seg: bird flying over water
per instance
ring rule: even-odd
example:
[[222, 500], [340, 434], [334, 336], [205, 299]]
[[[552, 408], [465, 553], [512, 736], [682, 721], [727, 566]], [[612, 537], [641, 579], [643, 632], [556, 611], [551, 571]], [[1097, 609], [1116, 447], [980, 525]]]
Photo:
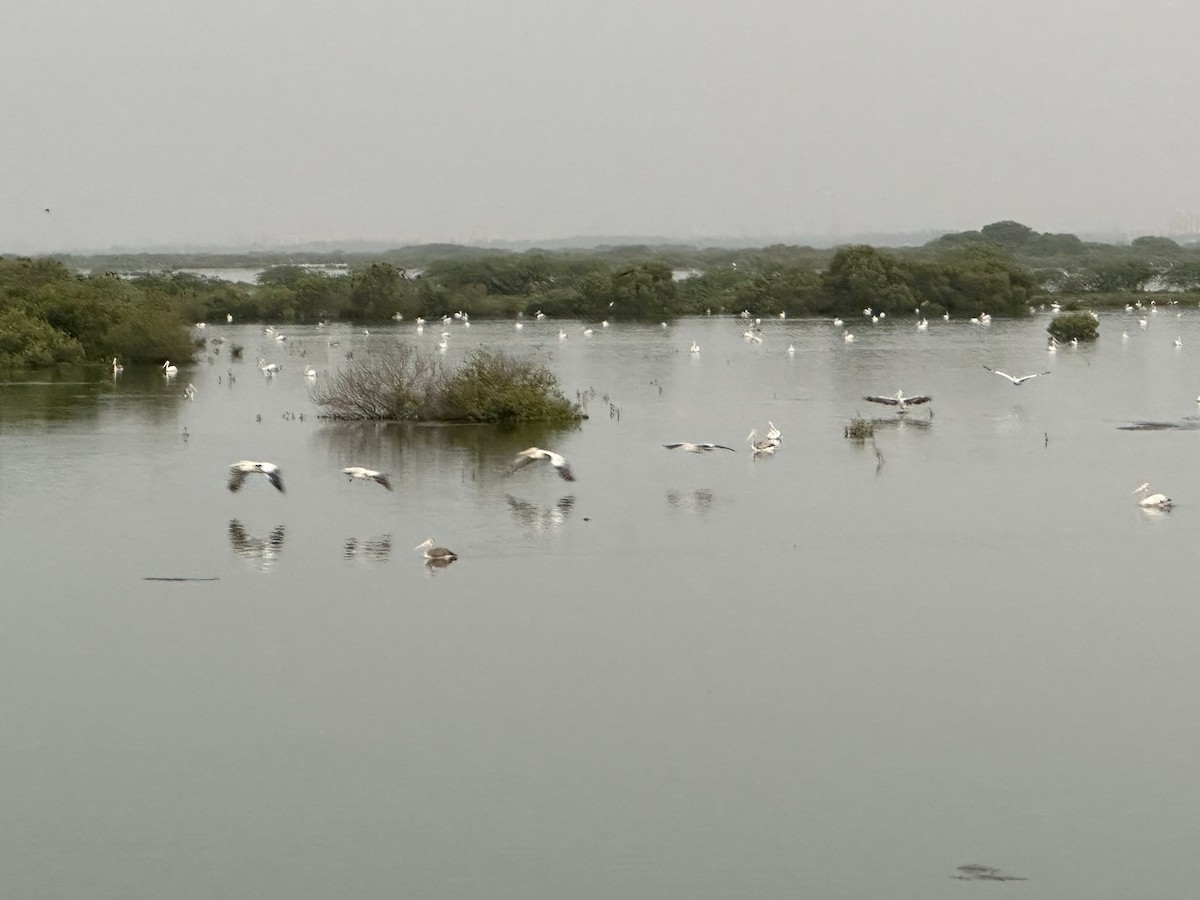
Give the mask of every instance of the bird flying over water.
[[924, 395], [909, 397], [905, 397], [902, 391], [897, 391], [895, 395], [889, 397], [881, 396], [865, 396], [864, 399], [870, 402], [879, 403], [898, 407], [898, 412], [906, 412], [909, 406], [923, 404], [931, 401], [932, 397]]
[[716, 449], [721, 449], [736, 452], [734, 448], [709, 442], [700, 443], [682, 442], [664, 443], [664, 447], [670, 450], [681, 449], [693, 453], [710, 452]]
[[279, 492], [284, 492], [284, 488], [279, 467], [269, 462], [242, 460], [229, 465], [230, 475], [228, 485], [230, 492], [236, 492], [241, 488], [248, 475], [255, 474], [263, 474]]
[[1031, 379], [1045, 375], [1052, 374], [1048, 371], [1039, 373], [1035, 373], [1021, 376], [1013, 376], [985, 365], [984, 364], [983, 368], [1008, 380], [1014, 385], [1019, 385]]
[[535, 447], [531, 447], [518, 453], [510, 466], [510, 474], [534, 461], [543, 460], [548, 461], [554, 468], [562, 479], [568, 481], [574, 481], [575, 478], [566, 459], [556, 452]]
[[388, 474], [358, 466], [350, 466], [342, 469], [343, 473], [349, 475], [350, 481], [357, 480], [367, 481], [371, 480], [376, 481], [390, 491], [394, 490], [390, 483]]

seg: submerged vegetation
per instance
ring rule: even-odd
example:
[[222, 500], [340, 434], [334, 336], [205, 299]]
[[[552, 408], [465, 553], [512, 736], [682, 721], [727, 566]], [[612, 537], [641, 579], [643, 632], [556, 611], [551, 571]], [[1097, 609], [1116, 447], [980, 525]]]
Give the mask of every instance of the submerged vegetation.
[[341, 420], [400, 420], [512, 424], [525, 422], [570, 423], [583, 419], [582, 408], [565, 398], [553, 373], [545, 367], [489, 348], [476, 349], [459, 368], [449, 371], [439, 359], [422, 353], [410, 345], [402, 345], [364, 362], [355, 362], [327, 377], [311, 391], [314, 402], [327, 410], [326, 417]]

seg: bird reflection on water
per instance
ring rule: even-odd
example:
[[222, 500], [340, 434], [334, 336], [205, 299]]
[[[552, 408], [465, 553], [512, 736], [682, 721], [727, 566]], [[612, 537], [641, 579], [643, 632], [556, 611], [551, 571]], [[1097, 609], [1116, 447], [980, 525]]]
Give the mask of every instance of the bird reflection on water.
[[343, 555], [346, 560], [360, 560], [374, 562], [383, 562], [389, 558], [392, 548], [392, 536], [389, 534], [360, 540], [352, 537], [345, 542]]
[[702, 488], [689, 491], [668, 490], [665, 495], [669, 506], [676, 509], [680, 509], [688, 512], [703, 514], [711, 510], [714, 500], [714, 495], [711, 490]]
[[228, 531], [230, 546], [234, 553], [241, 557], [255, 561], [257, 568], [265, 572], [270, 571], [283, 548], [286, 527], [279, 525], [264, 538], [251, 536], [239, 520], [234, 519], [229, 522]]
[[544, 533], [557, 530], [562, 526], [574, 509], [576, 500], [573, 495], [564, 496], [551, 506], [545, 507], [517, 498], [510, 494], [504, 495], [514, 518], [519, 524], [536, 533]]

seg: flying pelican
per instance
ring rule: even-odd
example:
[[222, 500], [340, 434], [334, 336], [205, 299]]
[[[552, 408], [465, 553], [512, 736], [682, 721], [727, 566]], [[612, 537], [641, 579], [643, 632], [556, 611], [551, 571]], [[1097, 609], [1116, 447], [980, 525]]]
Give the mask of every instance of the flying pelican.
[[561, 478], [567, 481], [574, 481], [575, 478], [566, 459], [558, 453], [536, 447], [531, 447], [518, 453], [510, 466], [510, 474], [534, 461], [541, 460], [547, 460], [555, 469]]
[[693, 341], [691, 345], [690, 352], [693, 353], [700, 353], [700, 348], [697, 342]]
[[680, 449], [693, 453], [710, 452], [716, 449], [721, 449], [736, 452], [733, 448], [723, 445], [716, 444], [708, 442], [701, 443], [681, 442], [674, 442], [662, 445], [669, 450]]
[[874, 402], [898, 407], [898, 412], [902, 413], [906, 412], [909, 406], [922, 404], [931, 401], [932, 397], [924, 395], [912, 397], [905, 397], [902, 391], [897, 391], [895, 395], [889, 397], [879, 396], [865, 396], [864, 399], [870, 402]]
[[162, 366], [164, 373], [167, 377], [173, 377], [178, 371], [177, 367], [171, 364], [169, 360], [166, 360]]
[[279, 467], [269, 462], [242, 460], [229, 465], [230, 475], [228, 485], [230, 492], [236, 492], [241, 488], [247, 476], [255, 473], [264, 475], [278, 491], [284, 492], [284, 488]]
[[193, 383], [189, 383], [186, 387], [184, 391], [184, 395], [189, 401], [193, 400], [196, 394], [196, 390]]
[[451, 562], [458, 558], [457, 554], [447, 548], [435, 546], [432, 538], [428, 538], [413, 549], [416, 550], [422, 550], [426, 559], [433, 561]]
[[389, 480], [389, 476], [385, 473], [380, 472], [357, 466], [342, 468], [343, 473], [349, 475], [350, 481], [357, 480], [367, 481], [371, 480], [376, 481], [390, 491], [393, 490]]
[[1045, 372], [1032, 374], [1016, 377], [984, 365], [983, 367], [989, 371], [994, 373], [1008, 380], [1014, 385], [1019, 385], [1028, 380], [1045, 375], [1051, 374], [1049, 371]]
[[1141, 495], [1138, 501], [1139, 507], [1150, 509], [1170, 509], [1173, 505], [1173, 501], [1161, 493], [1149, 494], [1149, 482], [1142, 484], [1131, 493], [1137, 495]]

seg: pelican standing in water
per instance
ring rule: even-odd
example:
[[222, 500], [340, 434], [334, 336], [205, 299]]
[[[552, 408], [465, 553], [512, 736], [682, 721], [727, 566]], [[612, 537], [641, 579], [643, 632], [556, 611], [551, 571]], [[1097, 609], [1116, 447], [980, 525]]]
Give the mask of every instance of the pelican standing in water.
[[162, 367], [164, 374], [168, 377], [172, 377], [178, 372], [178, 368], [171, 364], [169, 360], [166, 360]]
[[350, 466], [342, 469], [343, 473], [348, 475], [351, 482], [355, 480], [368, 481], [372, 480], [384, 486], [387, 490], [392, 491], [393, 489], [390, 483], [388, 474], [358, 466]]
[[535, 447], [531, 447], [518, 453], [510, 465], [510, 474], [534, 461], [543, 460], [548, 461], [554, 468], [562, 479], [568, 481], [574, 481], [575, 478], [566, 459], [556, 452]]
[[1139, 496], [1138, 505], [1143, 508], [1152, 509], [1170, 509], [1173, 505], [1173, 501], [1165, 495], [1161, 493], [1149, 494], [1149, 484], [1147, 481], [1135, 489], [1132, 493]]
[[924, 395], [912, 397], [905, 397], [902, 391], [897, 391], [895, 395], [889, 397], [881, 396], [865, 396], [864, 399], [868, 401], [898, 407], [898, 412], [902, 413], [906, 412], [909, 406], [923, 404], [931, 401], [932, 397]]
[[118, 361], [118, 360], [115, 356], [112, 361], [112, 370], [114, 374], [122, 372], [124, 367]]
[[736, 452], [734, 448], [709, 442], [698, 443], [684, 442], [675, 442], [662, 445], [669, 450], [681, 449], [693, 453], [710, 452], [716, 449], [721, 449]]
[[229, 465], [230, 474], [227, 488], [232, 492], [236, 492], [241, 488], [247, 477], [252, 474], [260, 474], [266, 477], [275, 488], [282, 493], [284, 489], [280, 468], [273, 463], [258, 461], [242, 460]]
[[435, 546], [432, 538], [428, 538], [413, 549], [415, 550], [424, 551], [424, 557], [429, 560], [433, 561], [450, 562], [458, 558], [457, 554], [447, 548]]
[[1013, 376], [998, 370], [993, 369], [986, 365], [982, 365], [985, 369], [1008, 380], [1014, 385], [1019, 385], [1031, 379], [1045, 375], [1051, 374], [1049, 371], [1021, 376]]

